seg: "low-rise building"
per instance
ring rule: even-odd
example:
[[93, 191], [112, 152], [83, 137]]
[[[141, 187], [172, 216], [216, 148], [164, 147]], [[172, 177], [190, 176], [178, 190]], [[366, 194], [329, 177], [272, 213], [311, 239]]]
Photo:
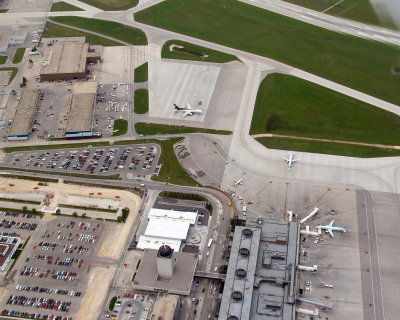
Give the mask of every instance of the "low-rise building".
[[18, 248], [20, 244], [20, 238], [16, 237], [2, 236], [0, 236], [0, 271], [2, 272], [6, 269], [8, 264], [15, 252]]

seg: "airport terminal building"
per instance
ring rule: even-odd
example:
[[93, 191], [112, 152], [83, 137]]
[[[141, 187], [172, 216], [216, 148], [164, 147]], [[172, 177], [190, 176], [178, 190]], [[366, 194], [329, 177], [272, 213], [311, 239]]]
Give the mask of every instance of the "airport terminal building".
[[256, 219], [247, 219], [245, 227], [236, 227], [234, 234], [230, 257], [218, 320], [291, 320], [295, 318], [296, 289], [298, 280], [296, 268], [298, 261], [298, 252], [297, 252], [299, 237], [298, 227], [296, 223], [283, 221]]

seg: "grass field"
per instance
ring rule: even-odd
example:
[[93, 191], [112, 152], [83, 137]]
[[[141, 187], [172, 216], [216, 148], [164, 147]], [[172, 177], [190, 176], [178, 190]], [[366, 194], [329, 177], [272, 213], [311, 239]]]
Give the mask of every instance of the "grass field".
[[113, 130], [118, 130], [117, 132], [113, 132], [112, 136], [118, 136], [122, 135], [126, 133], [128, 129], [128, 121], [124, 119], [118, 119], [114, 120], [114, 126]]
[[136, 68], [135, 67], [134, 74], [134, 82], [137, 83], [144, 82], [148, 81], [148, 64], [147, 62], [143, 64]]
[[0, 56], [0, 64], [2, 64], [6, 63], [8, 56]]
[[257, 96], [253, 117], [250, 134], [271, 133], [305, 137], [329, 139], [393, 145], [400, 145], [400, 118], [394, 114], [343, 95], [298, 78], [276, 73], [267, 76], [261, 83]]
[[161, 169], [158, 176], [153, 176], [151, 180], [160, 181], [164, 181], [173, 184], [192, 186], [196, 186], [198, 185], [196, 181], [192, 179], [179, 163], [176, 157], [173, 149], [173, 145], [178, 142], [182, 140], [182, 138], [174, 138], [172, 139], [158, 142], [161, 144], [162, 149], [159, 161], [160, 164], [162, 164]]
[[0, 9], [0, 13], [5, 13], [10, 9]]
[[46, 38], [57, 37], [75, 37], [82, 36], [86, 37], [86, 41], [92, 45], [115, 46], [121, 46], [121, 43], [111, 40], [95, 35], [61, 26], [55, 24], [50, 22], [46, 22], [43, 35], [42, 37]]
[[162, 124], [146, 123], [139, 122], [135, 124], [135, 131], [140, 134], [147, 135], [169, 134], [192, 133], [197, 132], [215, 134], [229, 135], [233, 132], [225, 130], [220, 130], [203, 128], [189, 127], [184, 126], [166, 125]]
[[315, 141], [309, 141], [293, 139], [279, 138], [274, 137], [270, 138], [263, 137], [255, 139], [268, 148], [273, 149], [278, 149], [296, 151], [318, 153], [339, 155], [346, 156], [366, 158], [396, 156], [400, 156], [400, 150], [393, 150], [362, 146], [337, 143], [330, 143]]
[[148, 112], [149, 108], [148, 90], [146, 89], [139, 89], [134, 91], [134, 112], [137, 114], [143, 114]]
[[147, 40], [146, 36], [142, 30], [128, 26], [115, 22], [96, 19], [68, 16], [63, 17], [53, 17], [52, 20], [61, 23], [84, 29], [94, 32], [102, 34], [134, 45], [147, 45]]
[[80, 0], [85, 3], [103, 10], [109, 11], [120, 10], [126, 10], [130, 8], [134, 7], [138, 4], [138, 0]]
[[[163, 45], [161, 53], [162, 58], [188, 60], [203, 61], [210, 62], [223, 63], [238, 60], [240, 60], [235, 56], [228, 54], [208, 48], [204, 47], [178, 40], [169, 40]], [[183, 46], [183, 48], [176, 48], [176, 46], [172, 52], [169, 48], [173, 44]], [[204, 59], [202, 58], [205, 54]]]
[[[392, 28], [395, 26], [391, 23], [381, 22], [378, 18], [369, 0], [346, 0], [333, 7], [324, 13], [328, 14], [357, 21], [369, 24]], [[285, 0], [286, 1], [298, 5], [321, 12], [329, 8], [339, 2], [338, 0], [321, 0], [317, 1], [313, 0]]]
[[12, 71], [12, 73], [9, 79], [8, 84], [10, 84], [13, 80], [17, 74], [18, 70], [18, 68], [14, 67], [7, 67], [3, 68], [0, 68], [0, 72], [3, 71]]
[[13, 64], [16, 64], [21, 62], [24, 56], [26, 48], [18, 48], [15, 53], [12, 61]]
[[396, 47], [327, 30], [234, 0], [199, 0], [195, 1], [177, 0], [167, 0], [135, 14], [135, 20], [141, 22], [224, 45], [274, 59], [317, 75], [383, 99], [400, 105], [400, 97], [398, 89], [400, 85], [400, 77], [393, 75], [390, 70], [398, 63], [399, 49]]
[[75, 11], [84, 11], [84, 10], [78, 7], [72, 5], [68, 3], [61, 1], [62, 2], [53, 3], [52, 8], [51, 6], [50, 12]]

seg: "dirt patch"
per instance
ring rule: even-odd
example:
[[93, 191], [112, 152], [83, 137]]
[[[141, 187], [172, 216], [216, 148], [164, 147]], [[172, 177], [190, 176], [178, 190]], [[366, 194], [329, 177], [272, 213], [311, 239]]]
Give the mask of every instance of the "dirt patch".
[[99, 310], [106, 295], [108, 287], [110, 283], [115, 268], [105, 269], [107, 268], [96, 268], [92, 270], [87, 290], [85, 295], [80, 309], [78, 313], [76, 318], [79, 320], [88, 320], [95, 319], [96, 314]]

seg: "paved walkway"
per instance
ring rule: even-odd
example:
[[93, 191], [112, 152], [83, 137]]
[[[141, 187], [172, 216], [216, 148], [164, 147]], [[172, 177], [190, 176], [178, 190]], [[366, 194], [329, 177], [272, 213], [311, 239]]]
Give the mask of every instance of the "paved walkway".
[[271, 138], [274, 137], [283, 138], [294, 139], [311, 141], [315, 141], [333, 143], [338, 143], [363, 146], [369, 147], [373, 147], [387, 149], [391, 149], [400, 150], [400, 146], [388, 145], [378, 144], [374, 144], [359, 142], [350, 141], [336, 140], [327, 139], [313, 138], [297, 136], [282, 135], [278, 134], [273, 134], [268, 133], [264, 134], [261, 134], [251, 135], [251, 137], [257, 139], [255, 138], [267, 137]]

